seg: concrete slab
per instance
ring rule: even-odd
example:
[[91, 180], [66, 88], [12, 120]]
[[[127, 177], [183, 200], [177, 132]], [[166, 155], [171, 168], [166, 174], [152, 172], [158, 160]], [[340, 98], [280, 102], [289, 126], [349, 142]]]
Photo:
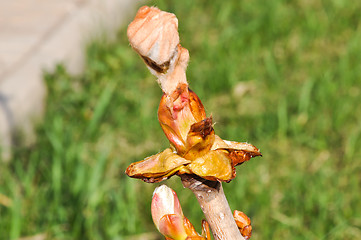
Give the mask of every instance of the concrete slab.
[[115, 35], [116, 30], [126, 19], [130, 19], [136, 10], [134, 6], [142, 1], [126, 0], [23, 0], [12, 1], [0, 0], [0, 146], [2, 150], [2, 159], [11, 159], [11, 146], [13, 142], [13, 131], [18, 130], [23, 131], [30, 143], [34, 139], [32, 127], [35, 120], [40, 119], [43, 111], [46, 93], [42, 75], [44, 69], [50, 71], [58, 62], [63, 62], [71, 73], [76, 74], [83, 70], [84, 50], [86, 42], [98, 35], [111, 37]]

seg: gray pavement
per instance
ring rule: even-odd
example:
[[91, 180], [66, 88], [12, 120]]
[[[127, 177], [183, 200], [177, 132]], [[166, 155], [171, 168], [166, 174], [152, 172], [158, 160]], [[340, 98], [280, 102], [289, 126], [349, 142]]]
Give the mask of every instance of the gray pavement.
[[8, 161], [11, 157], [11, 149], [14, 131], [20, 131], [25, 134], [27, 143], [31, 143], [34, 139], [33, 128], [34, 123], [40, 120], [43, 112], [46, 99], [46, 92], [42, 77], [44, 70], [51, 71], [57, 63], [64, 63], [69, 71], [74, 74], [80, 73], [83, 69], [84, 49], [86, 42], [98, 36], [106, 36], [110, 39], [115, 36], [116, 29], [122, 24], [126, 24], [134, 14], [136, 6], [142, 2], [134, 0], [0, 0], [0, 145], [2, 158]]

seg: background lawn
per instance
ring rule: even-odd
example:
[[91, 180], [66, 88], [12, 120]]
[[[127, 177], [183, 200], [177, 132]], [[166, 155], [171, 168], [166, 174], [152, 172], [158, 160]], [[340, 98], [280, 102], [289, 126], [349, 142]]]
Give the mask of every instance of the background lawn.
[[[262, 150], [263, 157], [254, 159], [237, 168], [237, 178], [224, 186], [232, 209], [242, 210], [251, 218], [254, 231], [251, 239], [361, 239], [361, 1], [314, 1], [256, 0], [252, 1], [234, 0], [223, 1], [165, 0], [148, 3], [177, 14], [182, 45], [189, 49], [191, 57], [187, 73], [191, 88], [200, 96], [208, 113], [214, 116], [216, 133], [225, 139], [250, 142]], [[158, 123], [156, 111], [162, 93], [153, 76], [148, 71], [142, 61], [130, 47], [126, 37], [126, 26], [119, 30], [117, 42], [109, 43], [105, 40], [95, 41], [88, 45], [86, 69], [81, 76], [71, 76], [60, 65], [55, 72], [45, 74], [48, 91], [47, 109], [44, 124], [38, 127], [38, 140], [31, 148], [18, 147], [10, 164], [0, 163], [0, 239], [12, 239], [46, 233], [49, 239], [127, 239], [131, 236], [156, 231], [150, 217], [150, 203], [153, 190], [158, 184], [148, 184], [125, 176], [124, 170], [132, 161], [138, 161], [167, 147], [168, 143]], [[177, 191], [185, 213], [200, 231], [200, 222], [203, 215], [192, 193], [182, 187], [178, 176], [164, 182]]]

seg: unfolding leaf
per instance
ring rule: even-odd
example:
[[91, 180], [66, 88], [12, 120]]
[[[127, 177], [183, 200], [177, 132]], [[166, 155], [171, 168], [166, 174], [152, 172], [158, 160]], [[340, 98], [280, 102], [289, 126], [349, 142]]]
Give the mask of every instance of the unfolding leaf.
[[[154, 7], [143, 6], [138, 11], [134, 19], [131, 24], [129, 24], [127, 32], [128, 38], [132, 47], [142, 56], [149, 67], [153, 67], [153, 64], [149, 63], [146, 59], [148, 59], [156, 66], [162, 66], [166, 67], [167, 63], [174, 53], [179, 42], [178, 27], [178, 20], [174, 14], [162, 11]], [[161, 68], [162, 71], [167, 69]], [[157, 44], [153, 43], [157, 42]]]
[[170, 96], [165, 94], [162, 96], [158, 110], [158, 119], [165, 134], [170, 142], [176, 149], [179, 155], [183, 156], [183, 155], [190, 147], [187, 142], [187, 137], [192, 125], [205, 119], [206, 116], [203, 105], [198, 97], [194, 92], [188, 89], [188, 85], [182, 84]]

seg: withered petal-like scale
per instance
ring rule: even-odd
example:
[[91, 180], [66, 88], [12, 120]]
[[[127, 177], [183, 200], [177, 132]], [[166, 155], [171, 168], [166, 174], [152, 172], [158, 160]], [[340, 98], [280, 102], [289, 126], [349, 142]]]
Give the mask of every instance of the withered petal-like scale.
[[232, 165], [233, 167], [241, 164], [246, 161], [250, 160], [252, 157], [261, 156], [262, 156], [261, 152], [254, 146], [252, 144], [246, 143], [242, 143], [231, 141], [223, 140], [218, 136], [216, 134], [214, 143], [212, 147], [212, 150], [224, 150], [230, 153], [229, 154], [229, 155], [232, 160]]
[[210, 151], [206, 154], [194, 160], [189, 164], [187, 166], [188, 169], [195, 174], [207, 180], [216, 181], [216, 180], [229, 182], [231, 180], [235, 177], [235, 171], [232, 166], [230, 157], [228, 156], [228, 152], [223, 150], [217, 150], [213, 151]]
[[212, 145], [212, 150], [221, 149], [229, 149], [240, 150], [244, 150], [252, 152], [261, 152], [256, 147], [251, 144], [244, 142], [238, 142], [225, 140], [221, 139], [218, 135], [215, 135], [215, 140], [213, 146]]
[[245, 162], [246, 161], [250, 160], [252, 157], [261, 156], [261, 153], [259, 152], [252, 152], [245, 150], [239, 150], [227, 149], [225, 150], [229, 151], [229, 155], [232, 160], [232, 166], [236, 166], [241, 164]]
[[184, 158], [191, 160], [193, 160], [197, 158], [202, 156], [208, 152], [209, 152], [213, 144], [215, 136], [214, 134], [214, 130], [212, 124], [212, 118], [210, 117], [211, 118], [206, 118], [203, 120], [192, 125], [187, 137], [187, 145], [188, 151], [185, 153]]
[[179, 168], [181, 168], [186, 164], [190, 163], [190, 161], [185, 159], [181, 157], [175, 153], [169, 148], [162, 152], [155, 155], [149, 157], [141, 161], [133, 163], [127, 168], [126, 173], [129, 177], [139, 178], [147, 182], [158, 182], [163, 180], [173, 175], [177, 172]]

